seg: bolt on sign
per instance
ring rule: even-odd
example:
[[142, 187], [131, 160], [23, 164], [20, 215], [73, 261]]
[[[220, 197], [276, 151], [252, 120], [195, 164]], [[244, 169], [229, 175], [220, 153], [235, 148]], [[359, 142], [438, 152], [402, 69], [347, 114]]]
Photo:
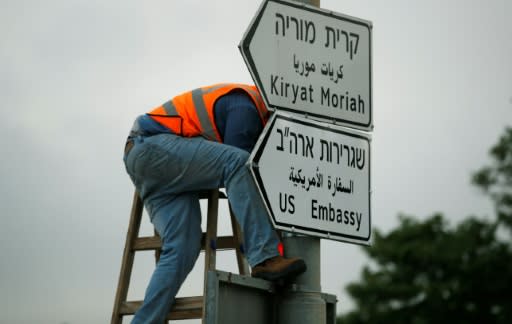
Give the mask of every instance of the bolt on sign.
[[371, 35], [372, 27], [371, 22], [295, 2], [272, 0], [268, 0], [263, 2], [243, 37], [239, 47], [248, 68], [269, 109], [275, 109], [306, 114], [313, 117], [337, 122], [347, 126], [369, 131], [373, 130], [372, 97], [372, 50]]
[[278, 229], [346, 242], [368, 244], [371, 232], [370, 197], [370, 135], [347, 128], [277, 112], [272, 116], [249, 159], [252, 173], [262, 196], [274, 226]]

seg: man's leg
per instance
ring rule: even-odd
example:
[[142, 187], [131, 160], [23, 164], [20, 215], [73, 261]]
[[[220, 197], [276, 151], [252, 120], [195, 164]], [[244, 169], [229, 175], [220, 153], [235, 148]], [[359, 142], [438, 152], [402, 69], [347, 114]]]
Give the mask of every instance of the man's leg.
[[[176, 295], [187, 275], [193, 267], [200, 251], [201, 229], [201, 215], [197, 192], [191, 191], [181, 193], [169, 185], [175, 179], [187, 180], [182, 178], [188, 163], [182, 158], [191, 155], [182, 150], [174, 149], [168, 144], [176, 136], [153, 138], [140, 137], [135, 139], [135, 145], [125, 157], [126, 169], [140, 194], [154, 226], [162, 239], [162, 252], [158, 263], [154, 271], [146, 291], [143, 305], [136, 313], [132, 323], [162, 323], [168, 313]], [[181, 158], [175, 157], [176, 153], [183, 154]]]
[[279, 241], [277, 235], [272, 227], [267, 213], [252, 177], [247, 162], [249, 155], [246, 151], [227, 145], [205, 140], [201, 138], [185, 139], [195, 144], [194, 159], [189, 160], [187, 169], [183, 174], [183, 179], [190, 179], [179, 183], [174, 187], [181, 191], [185, 191], [201, 189], [213, 189], [221, 187], [225, 187], [235, 215], [244, 234], [244, 244], [246, 248], [246, 256], [250, 265], [253, 266], [267, 259], [278, 255], [277, 245]]
[[250, 153], [232, 146], [196, 138], [192, 140], [199, 142], [195, 147], [194, 158], [184, 174], [184, 178], [192, 180], [180, 182], [182, 191], [193, 190], [200, 188], [212, 189], [226, 186], [228, 197], [237, 220], [244, 234], [244, 242], [246, 249], [246, 258], [253, 269], [252, 275], [269, 280], [277, 280], [296, 275], [306, 270], [306, 266], [303, 260], [295, 258], [286, 259], [279, 256], [278, 247], [279, 240], [270, 223], [269, 216], [252, 177], [247, 162]]
[[200, 251], [201, 231], [201, 218], [198, 194], [194, 193], [186, 193], [181, 195], [169, 196], [161, 201], [156, 213], [151, 217], [156, 230], [162, 239], [162, 252], [158, 263], [153, 273], [145, 294], [143, 306], [137, 312], [132, 323], [163, 323], [165, 318], [174, 302], [174, 298], [189, 272], [192, 270]]

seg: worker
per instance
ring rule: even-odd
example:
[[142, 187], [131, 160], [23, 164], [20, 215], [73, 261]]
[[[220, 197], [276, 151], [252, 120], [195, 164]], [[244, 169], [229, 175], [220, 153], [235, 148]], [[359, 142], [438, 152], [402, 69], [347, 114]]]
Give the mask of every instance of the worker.
[[199, 254], [202, 233], [199, 195], [201, 191], [225, 187], [230, 204], [243, 233], [245, 256], [252, 269], [251, 276], [273, 281], [286, 280], [306, 271], [304, 260], [297, 258], [284, 258], [278, 251], [279, 239], [269, 220], [268, 215], [248, 167], [247, 160], [269, 116], [268, 112], [256, 87], [242, 84], [218, 84], [200, 88], [182, 94], [136, 119], [127, 139], [124, 156], [125, 168], [143, 201], [151, 221], [162, 240], [162, 252], [145, 293], [143, 305], [136, 313], [132, 323], [162, 323], [171, 308], [178, 290], [188, 274], [192, 269]]

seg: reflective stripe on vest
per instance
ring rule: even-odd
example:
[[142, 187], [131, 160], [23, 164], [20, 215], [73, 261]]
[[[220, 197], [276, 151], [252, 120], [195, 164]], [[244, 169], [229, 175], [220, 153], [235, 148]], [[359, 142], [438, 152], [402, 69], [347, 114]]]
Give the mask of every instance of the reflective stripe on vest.
[[259, 92], [258, 91], [248, 87], [247, 87], [243, 89], [246, 90], [252, 97], [257, 109], [264, 124], [266, 124], [267, 121], [269, 117], [269, 113], [267, 109]]
[[203, 90], [199, 88], [192, 91], [192, 98], [195, 108], [199, 123], [203, 133], [203, 136], [210, 140], [217, 140], [217, 134], [212, 123], [209, 118], [208, 111], [204, 101], [203, 94]]
[[168, 100], [163, 106], [164, 109], [166, 114], [169, 116], [178, 116], [177, 110], [176, 109], [172, 101], [173, 100]]

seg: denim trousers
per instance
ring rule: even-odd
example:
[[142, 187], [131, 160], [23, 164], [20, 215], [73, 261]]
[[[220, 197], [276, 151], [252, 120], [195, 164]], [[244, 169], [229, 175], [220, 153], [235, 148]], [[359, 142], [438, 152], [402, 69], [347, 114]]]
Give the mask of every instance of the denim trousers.
[[199, 192], [203, 190], [225, 187], [230, 204], [243, 233], [244, 238], [245, 256], [251, 266], [277, 255], [278, 236], [271, 225], [267, 213], [247, 165], [248, 153], [233, 146], [206, 140], [200, 137], [186, 138], [171, 134], [161, 134], [148, 137], [139, 136], [134, 139], [134, 145], [124, 158], [126, 170], [139, 193], [153, 225], [162, 239], [162, 252], [145, 293], [143, 305], [136, 313], [132, 323], [163, 323], [179, 289], [188, 274], [192, 269], [200, 252], [200, 244], [202, 232]]

